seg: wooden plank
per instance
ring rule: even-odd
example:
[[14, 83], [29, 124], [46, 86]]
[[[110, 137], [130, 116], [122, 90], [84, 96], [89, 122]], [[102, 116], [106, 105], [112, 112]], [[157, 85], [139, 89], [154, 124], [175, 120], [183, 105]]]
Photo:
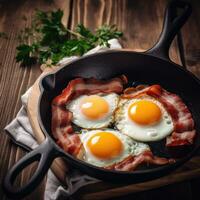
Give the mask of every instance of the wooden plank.
[[[100, 0], [96, 1], [86, 0], [74, 0], [72, 9], [73, 8], [71, 28], [73, 29], [78, 23], [82, 23], [93, 30], [103, 24], [116, 24], [119, 30], [123, 31], [124, 35], [120, 42], [124, 48], [129, 48], [133, 49], [137, 51], [141, 51], [147, 50], [153, 46], [158, 39], [160, 33], [162, 29], [163, 17], [165, 8], [168, 2], [167, 0], [154, 0], [148, 3], [144, 0], [136, 0], [132, 1], [124, 0]], [[175, 39], [170, 50], [170, 56], [175, 63], [180, 63], [179, 52], [176, 40]]]
[[[41, 72], [38, 64], [30, 68], [21, 68], [15, 61], [15, 56], [16, 52], [15, 48], [17, 44], [16, 36], [22, 28], [30, 26], [31, 18], [36, 9], [46, 10], [60, 8], [64, 10], [64, 23], [68, 24], [70, 13], [70, 0], [62, 1], [43, 1], [37, 0], [33, 1], [29, 0], [26, 1], [22, 0], [19, 1], [1, 1], [0, 10], [0, 31], [7, 33], [8, 39], [0, 38], [0, 111], [0, 131], [1, 129], [0, 138], [0, 144], [1, 148], [0, 155], [0, 183], [10, 167], [22, 157], [27, 153], [19, 147], [16, 146], [4, 132], [3, 129], [15, 116], [21, 106], [21, 101], [20, 97], [34, 82], [37, 78]], [[23, 185], [32, 175], [38, 165], [34, 164], [24, 170], [17, 178], [16, 185]], [[36, 190], [29, 196], [25, 199], [43, 199], [43, 195], [45, 184], [45, 179]], [[2, 187], [0, 187], [0, 193], [1, 199], [6, 199], [5, 195], [3, 194]], [[22, 18], [25, 14], [27, 20], [23, 22]]]

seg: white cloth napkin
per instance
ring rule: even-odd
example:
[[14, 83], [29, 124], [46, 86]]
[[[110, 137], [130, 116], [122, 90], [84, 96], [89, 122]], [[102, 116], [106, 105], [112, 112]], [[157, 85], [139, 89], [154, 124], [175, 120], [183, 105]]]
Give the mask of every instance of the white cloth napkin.
[[[73, 171], [66, 175], [66, 186], [62, 186], [58, 179], [57, 179], [53, 173], [49, 169], [47, 177], [47, 181], [44, 196], [45, 200], [68, 199], [73, 199], [72, 196], [75, 192], [83, 186], [99, 181], [94, 178], [81, 173], [77, 170], [73, 170]], [[5, 127], [6, 133], [8, 133], [11, 137], [15, 143], [29, 150], [35, 149], [38, 145], [31, 127], [27, 114], [26, 107], [29, 95], [31, 91], [30, 87], [26, 92], [21, 98], [22, 106], [17, 115], [15, 119], [9, 124]], [[106, 47], [98, 46], [85, 54], [87, 55], [100, 52], [110, 50]], [[110, 49], [118, 49], [122, 48], [117, 39], [113, 39], [109, 41], [110, 45]], [[62, 59], [57, 65], [60, 66], [78, 58], [79, 57], [73, 56], [71, 57], [67, 57]]]

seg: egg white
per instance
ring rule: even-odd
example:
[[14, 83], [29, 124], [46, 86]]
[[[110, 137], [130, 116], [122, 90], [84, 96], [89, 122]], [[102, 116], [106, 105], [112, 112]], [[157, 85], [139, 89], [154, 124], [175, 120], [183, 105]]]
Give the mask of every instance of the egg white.
[[[135, 140], [143, 142], [157, 141], [162, 139], [166, 137], [171, 134], [174, 129], [173, 122], [171, 117], [160, 102], [155, 99], [150, 97], [145, 96], [143, 97], [138, 98], [127, 100], [129, 99], [124, 99], [120, 100], [118, 109], [115, 113], [115, 124], [118, 130], [122, 133], [129, 136]], [[138, 124], [130, 119], [128, 115], [128, 110], [130, 105], [134, 103], [143, 99], [151, 101], [156, 104], [160, 108], [162, 115], [160, 120], [158, 123], [150, 125], [142, 125]]]
[[66, 107], [69, 111], [73, 113], [73, 115], [72, 122], [78, 126], [83, 128], [90, 129], [104, 128], [109, 126], [114, 120], [114, 111], [116, 110], [119, 100], [119, 95], [118, 95], [114, 93], [109, 93], [111, 94], [95, 94], [105, 99], [107, 102], [109, 106], [109, 111], [103, 118], [94, 120], [90, 119], [83, 115], [80, 109], [80, 107], [82, 100], [86, 97], [88, 97], [88, 95], [83, 95], [73, 100], [66, 105]]
[[[136, 156], [143, 152], [147, 150], [150, 150], [148, 145], [143, 143], [134, 141], [133, 139], [128, 136], [125, 135], [120, 133], [119, 131], [111, 129], [103, 129], [101, 130], [82, 130], [82, 133], [80, 134], [80, 138], [82, 142], [84, 149], [84, 154], [82, 157], [82, 159], [86, 162], [99, 167], [104, 167], [109, 166], [115, 163], [117, 163], [123, 160], [130, 155]], [[88, 140], [95, 134], [103, 131], [109, 132], [113, 134], [121, 140], [123, 147], [121, 154], [114, 158], [110, 159], [101, 159], [94, 156], [90, 151], [90, 150], [87, 145]]]

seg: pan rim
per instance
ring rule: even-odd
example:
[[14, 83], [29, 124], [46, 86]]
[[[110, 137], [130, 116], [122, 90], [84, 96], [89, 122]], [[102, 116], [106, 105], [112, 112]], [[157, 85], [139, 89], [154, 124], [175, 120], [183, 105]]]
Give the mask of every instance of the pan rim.
[[87, 54], [77, 58], [77, 59], [70, 61], [67, 63], [62, 65], [57, 69], [53, 72], [51, 72], [45, 75], [40, 79], [39, 83], [39, 87], [42, 88], [42, 84], [41, 83], [44, 78], [49, 75], [52, 75], [57, 73], [67, 66], [77, 62], [78, 61], [93, 57], [98, 56], [104, 55], [105, 54], [122, 53], [129, 53], [133, 54], [146, 56], [149, 57], [160, 60], [163, 62], [167, 62], [167, 63], [172, 65], [175, 67], [179, 67], [177, 68], [181, 71], [183, 71], [189, 75], [196, 81], [200, 84], [200, 78], [199, 78], [196, 76], [185, 67], [176, 63], [169, 59], [165, 59], [155, 55], [148, 52], [148, 50], [143, 52], [137, 52], [131, 49], [125, 48], [123, 49], [111, 49], [96, 53], [90, 54], [89, 55]]

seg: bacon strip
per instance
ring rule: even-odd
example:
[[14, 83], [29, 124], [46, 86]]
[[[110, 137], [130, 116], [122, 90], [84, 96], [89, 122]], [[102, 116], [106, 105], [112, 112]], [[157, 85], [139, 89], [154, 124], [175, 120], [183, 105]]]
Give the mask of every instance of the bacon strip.
[[180, 97], [163, 89], [162, 89], [160, 85], [153, 85], [140, 90], [136, 90], [129, 88], [127, 93], [126, 89], [125, 92], [122, 96], [124, 98], [135, 98], [141, 96], [145, 94], [156, 98], [161, 102], [171, 116], [173, 120], [174, 127], [174, 131], [171, 135], [167, 137], [166, 144], [166, 146], [170, 146], [187, 145], [192, 144], [195, 137], [196, 133], [194, 129], [194, 121], [190, 112], [186, 105], [185, 105]]
[[194, 140], [196, 134], [195, 130], [191, 130], [193, 131], [185, 131], [181, 133], [173, 132], [171, 136], [167, 137], [166, 144], [166, 146], [174, 146], [185, 145], [189, 145], [193, 144], [193, 140]]
[[175, 131], [180, 132], [188, 131], [193, 130], [194, 126], [194, 122], [192, 118], [192, 116], [186, 105], [183, 103], [180, 97], [174, 94], [170, 93], [166, 91], [163, 91], [161, 97], [160, 95], [160, 100], [164, 105], [167, 109], [170, 114], [173, 115], [174, 123], [175, 127]]
[[131, 155], [126, 158], [122, 161], [118, 163], [116, 163], [110, 166], [106, 167], [106, 169], [118, 170], [123, 171], [132, 171], [136, 169], [139, 165], [144, 164], [148, 164], [161, 165], [173, 163], [176, 161], [173, 159], [169, 159], [158, 157], [153, 155], [151, 151], [149, 150], [150, 151], [145, 151], [140, 154], [136, 156], [133, 156]]
[[62, 93], [53, 99], [52, 104], [52, 121], [51, 125], [52, 133], [58, 144], [62, 148], [67, 152], [73, 155], [77, 156], [81, 148], [81, 142], [79, 136], [74, 131], [71, 124], [72, 118], [72, 113], [66, 109], [66, 104], [71, 100], [81, 95], [85, 94], [90, 95], [98, 93], [110, 93], [112, 92], [117, 93], [121, 93], [123, 90], [123, 85], [127, 83], [127, 79], [123, 74], [122, 76], [106, 81], [97, 80], [92, 78], [89, 79], [77, 78], [69, 82], [67, 86], [62, 92]]
[[121, 93], [123, 90], [123, 85], [126, 84], [127, 84], [127, 80], [126, 76], [122, 75], [122, 76], [115, 78], [112, 79], [108, 81], [103, 81], [92, 78], [86, 79], [81, 78], [77, 78], [69, 82], [68, 86], [63, 90], [61, 95], [57, 96], [53, 101], [53, 104], [66, 104], [68, 101], [78, 97], [78, 96], [86, 94], [90, 95], [100, 93], [112, 93], [110, 92], [117, 93]]

